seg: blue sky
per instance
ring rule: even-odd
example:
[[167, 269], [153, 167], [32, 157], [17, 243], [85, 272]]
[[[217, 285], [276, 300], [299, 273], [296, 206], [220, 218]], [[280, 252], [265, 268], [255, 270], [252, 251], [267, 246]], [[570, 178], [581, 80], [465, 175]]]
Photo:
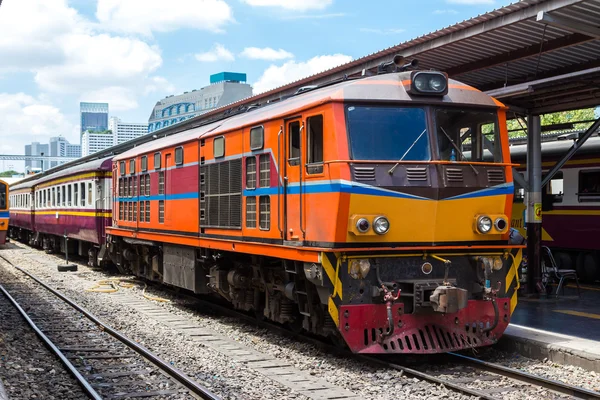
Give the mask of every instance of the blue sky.
[[393, 0], [375, 2], [360, 0], [26, 0], [4, 0], [0, 9], [0, 144], [1, 154], [24, 154], [24, 145], [33, 141], [48, 142], [48, 137], [62, 135], [75, 144], [79, 141], [79, 120], [78, 109], [80, 101], [103, 101], [109, 103], [110, 115], [132, 122], [146, 121], [156, 101], [168, 95], [199, 88], [208, 84], [210, 74], [222, 71], [245, 72], [257, 93], [323, 70], [456, 23], [510, 3], [499, 0], [423, 0], [416, 2]]

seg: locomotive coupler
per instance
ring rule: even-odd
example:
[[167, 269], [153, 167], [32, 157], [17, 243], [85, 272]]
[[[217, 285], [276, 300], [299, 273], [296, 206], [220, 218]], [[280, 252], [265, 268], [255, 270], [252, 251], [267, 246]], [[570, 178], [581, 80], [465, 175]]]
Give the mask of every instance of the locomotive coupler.
[[398, 289], [396, 296], [393, 292], [388, 290], [385, 284], [381, 285], [384, 294], [382, 299], [386, 302], [386, 306], [388, 325], [387, 330], [383, 331], [378, 337], [379, 343], [382, 343], [385, 338], [393, 334], [394, 330], [394, 323], [392, 311], [392, 306], [394, 302], [400, 297], [401, 293], [401, 289]]

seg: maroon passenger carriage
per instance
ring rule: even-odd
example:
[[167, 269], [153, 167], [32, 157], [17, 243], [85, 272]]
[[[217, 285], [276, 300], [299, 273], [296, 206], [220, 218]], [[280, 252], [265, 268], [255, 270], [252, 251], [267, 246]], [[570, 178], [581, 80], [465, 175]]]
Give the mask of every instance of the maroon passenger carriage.
[[[50, 170], [45, 176], [14, 186], [12, 190], [18, 192], [29, 191], [31, 200], [26, 210], [15, 209], [14, 214], [18, 222], [11, 225], [11, 235], [27, 241], [33, 246], [41, 246], [48, 251], [64, 251], [64, 235], [71, 239], [70, 251], [75, 251], [82, 256], [87, 255], [95, 261], [97, 253], [105, 243], [105, 227], [111, 223], [112, 187], [112, 168], [111, 157], [88, 162], [52, 173]], [[28, 212], [31, 216], [30, 223], [26, 216]], [[14, 209], [11, 205], [11, 217]]]
[[31, 242], [32, 235], [35, 231], [34, 210], [30, 204], [35, 181], [28, 181], [26, 182], [17, 184], [10, 187], [9, 202], [10, 219], [8, 236], [13, 238], [17, 238], [24, 241]]

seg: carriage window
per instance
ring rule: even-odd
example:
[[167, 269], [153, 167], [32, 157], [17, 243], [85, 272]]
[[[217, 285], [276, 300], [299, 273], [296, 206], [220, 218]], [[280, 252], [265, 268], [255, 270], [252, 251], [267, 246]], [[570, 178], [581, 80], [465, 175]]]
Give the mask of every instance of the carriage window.
[[423, 161], [427, 161], [431, 159], [429, 144], [429, 138], [427, 134], [425, 109], [419, 108], [376, 106], [352, 106], [347, 107], [346, 116], [350, 142], [351, 155], [354, 160]]
[[85, 206], [85, 183], [81, 182], [83, 183], [80, 183], [80, 201], [81, 199], [80, 204], [82, 207]]
[[80, 184], [76, 183], [74, 185], [73, 199], [74, 197], [74, 205], [77, 206], [79, 205], [79, 201], [78, 190], [79, 185]]
[[65, 186], [61, 186], [61, 190], [62, 194], [61, 193], [62, 202], [62, 206], [65, 207], [66, 205], [66, 188]]
[[88, 205], [92, 205], [92, 197], [93, 193], [92, 188], [92, 183], [88, 183]]
[[579, 180], [578, 197], [580, 202], [595, 202], [600, 201], [600, 170], [584, 170], [579, 172]]
[[160, 154], [159, 152], [154, 154], [154, 169], [160, 169], [161, 167], [161, 152]]
[[249, 189], [255, 189], [256, 187], [256, 158], [255, 156], [251, 156], [246, 158], [246, 188]]
[[183, 164], [183, 147], [177, 147], [175, 150], [175, 165], [179, 165]]
[[297, 120], [288, 125], [289, 148], [288, 159], [288, 163], [293, 166], [300, 164], [300, 148], [301, 144], [300, 131], [300, 124]]
[[52, 188], [51, 193], [51, 205], [52, 207], [56, 207], [57, 203], [56, 192], [56, 188]]
[[552, 198], [552, 203], [559, 203], [563, 201], [563, 194], [564, 196], [563, 187], [563, 172], [559, 170], [553, 177], [544, 189], [544, 193]]
[[307, 164], [316, 164], [318, 165], [307, 165], [307, 174], [323, 173], [323, 115], [308, 118], [308, 129], [307, 136], [308, 140], [307, 149]]
[[59, 207], [61, 206], [61, 188], [59, 187], [56, 188], [57, 194], [57, 201], [56, 206]]
[[46, 190], [44, 190], [43, 193], [43, 204], [45, 208], [46, 205]]
[[72, 185], [68, 185], [67, 190], [68, 197], [67, 204], [69, 206], [73, 205], [72, 204]]
[[214, 139], [213, 144], [213, 150], [214, 156], [215, 158], [222, 157], [224, 156], [225, 152], [225, 138], [223, 137], [219, 137]]
[[141, 172], [143, 172], [147, 171], [147, 156], [142, 156], [141, 159]]
[[259, 150], [263, 148], [264, 144], [264, 130], [263, 126], [258, 126], [260, 127], [255, 127], [250, 130], [250, 149], [253, 150]]

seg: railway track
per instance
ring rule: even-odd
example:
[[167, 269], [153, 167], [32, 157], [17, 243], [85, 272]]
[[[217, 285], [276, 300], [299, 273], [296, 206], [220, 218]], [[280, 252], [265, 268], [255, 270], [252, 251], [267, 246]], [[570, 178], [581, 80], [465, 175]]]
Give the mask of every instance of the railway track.
[[197, 398], [211, 400], [216, 400], [220, 398], [165, 361], [131, 339], [101, 321], [82, 307], [44, 283], [33, 275], [0, 256], [5, 261], [27, 277], [27, 281], [21, 282], [14, 280], [0, 286], [0, 291], [18, 311], [48, 348], [57, 356], [68, 371], [74, 376], [91, 399], [114, 399], [137, 398], [164, 399], [186, 399]]

